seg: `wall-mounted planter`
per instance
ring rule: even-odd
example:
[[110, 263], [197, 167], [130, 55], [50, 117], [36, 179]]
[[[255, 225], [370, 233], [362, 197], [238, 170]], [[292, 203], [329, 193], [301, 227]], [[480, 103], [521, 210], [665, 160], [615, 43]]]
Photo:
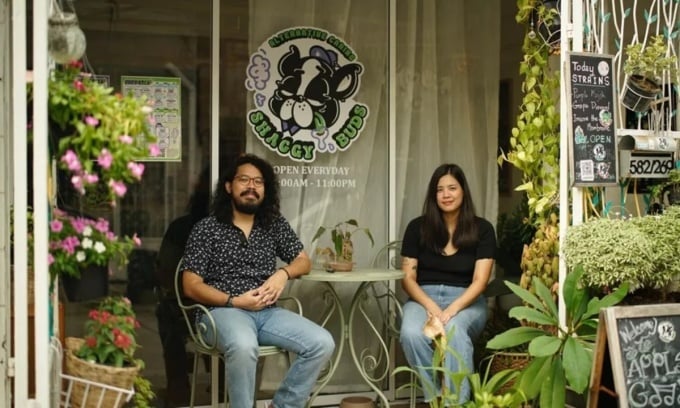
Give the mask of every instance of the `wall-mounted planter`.
[[642, 76], [638, 75], [631, 75], [626, 82], [621, 93], [621, 103], [627, 108], [636, 112], [645, 112], [649, 110], [651, 102], [655, 99], [662, 89], [657, 83]]

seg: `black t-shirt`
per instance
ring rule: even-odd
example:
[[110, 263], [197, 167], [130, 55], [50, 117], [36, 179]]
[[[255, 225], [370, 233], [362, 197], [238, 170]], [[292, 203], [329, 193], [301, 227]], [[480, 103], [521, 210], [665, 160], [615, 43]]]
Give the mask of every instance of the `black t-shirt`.
[[454, 255], [442, 255], [420, 245], [421, 227], [423, 220], [422, 216], [412, 220], [408, 225], [403, 238], [401, 255], [418, 260], [417, 273], [417, 281], [419, 285], [434, 284], [442, 284], [462, 287], [466, 287], [471, 284], [476, 261], [480, 259], [494, 259], [496, 244], [495, 232], [491, 223], [485, 219], [477, 217], [479, 240], [475, 247], [467, 248], [460, 248]]

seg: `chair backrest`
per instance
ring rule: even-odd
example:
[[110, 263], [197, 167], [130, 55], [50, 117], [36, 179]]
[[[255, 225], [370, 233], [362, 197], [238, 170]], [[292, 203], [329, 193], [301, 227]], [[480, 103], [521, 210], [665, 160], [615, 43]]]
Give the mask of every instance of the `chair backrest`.
[[401, 240], [396, 240], [388, 243], [380, 249], [374, 258], [371, 264], [373, 268], [401, 269], [401, 260], [402, 258], [400, 254], [402, 242]]
[[[214, 350], [217, 346], [217, 337], [216, 326], [213, 318], [206, 307], [198, 303], [189, 303], [189, 299], [183, 296], [182, 285], [182, 276], [184, 271], [183, 258], [181, 258], [177, 265], [174, 282], [175, 292], [178, 305], [185, 319], [189, 333], [193, 342], [208, 351]], [[196, 326], [200, 324], [196, 320], [196, 313], [199, 311], [208, 317], [208, 323], [211, 327], [211, 331], [212, 335], [210, 339], [205, 339], [206, 327]]]

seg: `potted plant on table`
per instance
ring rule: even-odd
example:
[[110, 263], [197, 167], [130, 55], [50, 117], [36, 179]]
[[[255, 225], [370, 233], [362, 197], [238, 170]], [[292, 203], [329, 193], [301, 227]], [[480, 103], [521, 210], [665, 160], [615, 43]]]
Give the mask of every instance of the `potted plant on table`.
[[677, 57], [671, 54], [665, 37], [660, 34], [650, 38], [647, 44], [637, 43], [629, 44], [626, 48], [627, 57], [623, 68], [628, 77], [625, 88], [622, 92], [621, 101], [625, 107], [636, 112], [644, 112], [648, 110], [653, 99], [661, 92], [664, 73], [668, 72], [671, 82], [676, 82], [678, 72]]
[[[85, 379], [97, 384], [103, 384], [126, 390], [135, 388], [134, 404], [138, 407], [149, 407], [154, 395], [150, 388], [150, 384], [140, 373], [144, 366], [144, 362], [134, 356], [138, 346], [135, 335], [139, 324], [129, 299], [122, 297], [107, 297], [96, 308], [90, 311], [85, 326], [84, 338], [66, 338], [65, 373], [74, 377]], [[69, 396], [69, 406], [79, 407], [97, 406], [101, 398], [106, 407], [122, 407], [125, 401], [117, 401], [117, 394], [96, 386], [89, 387], [81, 383], [74, 383]]]
[[371, 242], [371, 247], [375, 244], [371, 233], [368, 228], [360, 228], [355, 218], [337, 223], [334, 227], [319, 227], [312, 239], [313, 242], [322, 236], [326, 231], [330, 231], [333, 248], [325, 248], [317, 249], [317, 254], [324, 256], [326, 259], [325, 265], [326, 269], [334, 271], [351, 271], [353, 267], [353, 259], [354, 247], [352, 239], [353, 235], [360, 231], [364, 232]]

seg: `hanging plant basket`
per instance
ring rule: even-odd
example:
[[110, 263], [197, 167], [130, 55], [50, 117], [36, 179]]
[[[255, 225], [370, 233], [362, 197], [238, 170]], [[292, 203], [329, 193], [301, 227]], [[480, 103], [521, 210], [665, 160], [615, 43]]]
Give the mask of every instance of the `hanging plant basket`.
[[648, 111], [652, 102], [663, 89], [655, 82], [645, 77], [638, 75], [631, 75], [626, 82], [622, 92], [621, 103], [627, 108], [635, 112], [640, 112], [640, 113]]

